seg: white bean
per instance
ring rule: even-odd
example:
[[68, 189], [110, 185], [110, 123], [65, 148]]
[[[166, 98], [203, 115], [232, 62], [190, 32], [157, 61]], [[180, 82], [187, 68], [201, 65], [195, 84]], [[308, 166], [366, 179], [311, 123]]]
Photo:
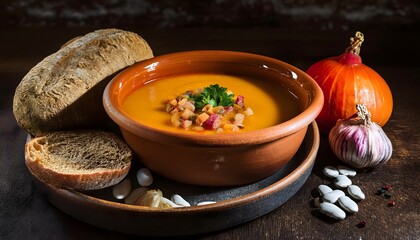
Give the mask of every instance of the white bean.
[[351, 199], [347, 196], [343, 196], [338, 199], [338, 201], [339, 205], [346, 211], [351, 213], [355, 213], [358, 212], [358, 205]]
[[340, 166], [337, 167], [338, 170], [341, 175], [349, 176], [350, 177], [354, 177], [357, 173], [356, 171], [348, 167], [340, 165]]
[[329, 186], [321, 184], [322, 185], [319, 185], [317, 189], [318, 189], [318, 191], [320, 194], [322, 196], [328, 193], [333, 191]]
[[139, 182], [140, 186], [150, 186], [153, 182], [153, 177], [149, 169], [147, 168], [143, 168], [139, 169], [136, 176], [137, 178], [138, 184]]
[[331, 203], [328, 203], [324, 202], [322, 203], [321, 203], [319, 208], [320, 212], [332, 218], [341, 220], [345, 218], [346, 217], [346, 213], [341, 209], [337, 206]]
[[323, 169], [323, 173], [328, 177], [333, 178], [338, 176], [339, 175], [339, 171], [335, 167], [331, 166], [327, 166]]
[[177, 204], [185, 207], [189, 207], [191, 206], [189, 202], [188, 202], [183, 198], [179, 195], [177, 194], [175, 194], [171, 196], [172, 201]]
[[206, 205], [213, 204], [217, 203], [214, 201], [205, 201], [198, 203], [197, 206], [201, 206]]
[[361, 200], [365, 199], [365, 195], [362, 191], [361, 188], [356, 185], [352, 185], [348, 186], [347, 190], [349, 195], [353, 198], [357, 200]]
[[131, 191], [131, 192], [124, 200], [125, 203], [128, 204], [135, 204], [136, 200], [141, 196], [146, 193], [148, 189], [145, 187], [139, 187]]
[[326, 176], [334, 179], [334, 187], [339, 188], [347, 188], [348, 197], [342, 190], [334, 190], [330, 187], [326, 185], [322, 184], [317, 187], [318, 191], [323, 198], [314, 198], [314, 205], [318, 208], [320, 212], [332, 218], [341, 220], [346, 217], [346, 212], [355, 213], [359, 211], [358, 205], [353, 199], [357, 200], [361, 200], [365, 199], [365, 195], [360, 188], [356, 185], [352, 185], [352, 180], [348, 177], [353, 177], [357, 175], [357, 171], [346, 166], [340, 165], [336, 167], [330, 166], [324, 167], [323, 172]]
[[173, 208], [174, 208], [185, 207], [180, 205], [179, 205], [168, 199], [164, 197], [161, 198], [162, 203], [166, 204]]
[[335, 180], [334, 185], [337, 187], [341, 188], [345, 188], [351, 185], [352, 185], [352, 181], [347, 176], [343, 175], [338, 175]]
[[126, 179], [124, 180], [113, 187], [113, 196], [117, 199], [123, 199], [128, 196], [131, 190], [131, 183], [129, 179]]
[[333, 191], [328, 193], [323, 196], [323, 200], [324, 202], [335, 203], [338, 199], [339, 197], [344, 196], [345, 196], [345, 193], [343, 191], [339, 190], [333, 190]]

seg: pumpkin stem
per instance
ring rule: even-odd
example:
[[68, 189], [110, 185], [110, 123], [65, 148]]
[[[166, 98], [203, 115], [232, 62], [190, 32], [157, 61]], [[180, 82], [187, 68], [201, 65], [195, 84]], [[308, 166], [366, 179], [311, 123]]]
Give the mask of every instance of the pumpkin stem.
[[351, 37], [350, 40], [350, 46], [346, 49], [346, 53], [352, 53], [358, 55], [359, 55], [362, 43], [364, 40], [364, 36], [362, 32], [357, 31], [355, 35], [355, 37]]
[[366, 126], [371, 124], [371, 114], [368, 110], [363, 104], [359, 103], [360, 104], [356, 104], [356, 108], [358, 112], [357, 113], [358, 117], [362, 119], [364, 121], [364, 125]]

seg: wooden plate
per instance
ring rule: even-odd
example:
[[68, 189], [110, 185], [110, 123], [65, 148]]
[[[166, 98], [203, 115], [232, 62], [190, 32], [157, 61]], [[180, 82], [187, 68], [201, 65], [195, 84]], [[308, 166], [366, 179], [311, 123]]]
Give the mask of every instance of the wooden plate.
[[[58, 189], [40, 181], [34, 177], [35, 181], [51, 203], [64, 212], [82, 221], [95, 226], [113, 231], [137, 235], [160, 236], [177, 236], [204, 233], [232, 227], [255, 219], [279, 207], [296, 193], [306, 181], [312, 169], [319, 146], [319, 134], [317, 126], [314, 121], [309, 127], [304, 140], [298, 152], [288, 164], [271, 176], [258, 182], [244, 186], [223, 188], [193, 186], [175, 182], [156, 175], [155, 180], [150, 189], [160, 189], [166, 198], [177, 192], [193, 205], [203, 201], [216, 201], [217, 203], [209, 205], [170, 209], [155, 209], [125, 204], [112, 197], [112, 187], [98, 191], [80, 192]], [[135, 173], [140, 166], [133, 165], [128, 177], [132, 180], [132, 185], [136, 184]]]

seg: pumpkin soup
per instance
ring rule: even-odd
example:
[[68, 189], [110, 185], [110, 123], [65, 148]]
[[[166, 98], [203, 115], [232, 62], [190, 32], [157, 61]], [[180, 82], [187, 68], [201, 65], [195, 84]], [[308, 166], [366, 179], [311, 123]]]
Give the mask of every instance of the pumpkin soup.
[[236, 98], [232, 91], [228, 91], [227, 88], [221, 87], [217, 84], [206, 87], [193, 90], [189, 90], [175, 98], [169, 100], [166, 104], [166, 112], [171, 113], [171, 125], [178, 128], [200, 132], [207, 130], [214, 130], [218, 133], [222, 133], [226, 131], [231, 132], [239, 131], [241, 128], [245, 128], [244, 122], [246, 118], [252, 116], [253, 112], [251, 108], [245, 106], [245, 100], [244, 96], [238, 95]]
[[[168, 114], [168, 107], [167, 103], [170, 102], [189, 90], [204, 89], [208, 86], [216, 86], [222, 88], [228, 89], [227, 95], [234, 93], [238, 94], [234, 99], [232, 95], [234, 103], [232, 106], [239, 105], [237, 101], [244, 101], [244, 95], [246, 98], [246, 105], [242, 104], [243, 108], [241, 113], [247, 116], [240, 120], [240, 128], [234, 131], [237, 132], [250, 131], [270, 127], [290, 119], [298, 114], [299, 108], [295, 96], [278, 86], [278, 83], [271, 81], [267, 81], [246, 76], [229, 75], [214, 73], [193, 73], [187, 74], [168, 76], [148, 83], [130, 93], [122, 102], [122, 107], [123, 111], [137, 121], [143, 124], [153, 127], [169, 131], [197, 132], [174, 127], [173, 116]], [[216, 132], [233, 132], [231, 131], [216, 131], [212, 129], [199, 132], [206, 134], [212, 134]], [[233, 115], [232, 123], [235, 123], [235, 115]]]

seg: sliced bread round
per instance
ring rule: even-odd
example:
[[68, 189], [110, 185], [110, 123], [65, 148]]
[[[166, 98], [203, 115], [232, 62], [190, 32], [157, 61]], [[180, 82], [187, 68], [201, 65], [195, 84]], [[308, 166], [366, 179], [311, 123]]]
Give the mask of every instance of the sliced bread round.
[[135, 33], [118, 29], [101, 29], [68, 41], [58, 51], [45, 58], [30, 70], [24, 77], [16, 89], [13, 104], [13, 112], [18, 124], [29, 133], [36, 136], [44, 132], [66, 130], [76, 128], [96, 126], [109, 120], [102, 105], [102, 94], [111, 76], [120, 70], [137, 62], [153, 57], [152, 50], [146, 41]]
[[105, 131], [87, 130], [79, 131], [71, 131], [49, 132], [42, 136], [31, 139], [26, 143], [25, 150], [25, 163], [32, 174], [38, 179], [58, 188], [80, 190], [90, 190], [99, 189], [114, 185], [119, 182], [128, 174], [131, 164], [132, 156], [132, 152], [125, 142], [113, 134]]

